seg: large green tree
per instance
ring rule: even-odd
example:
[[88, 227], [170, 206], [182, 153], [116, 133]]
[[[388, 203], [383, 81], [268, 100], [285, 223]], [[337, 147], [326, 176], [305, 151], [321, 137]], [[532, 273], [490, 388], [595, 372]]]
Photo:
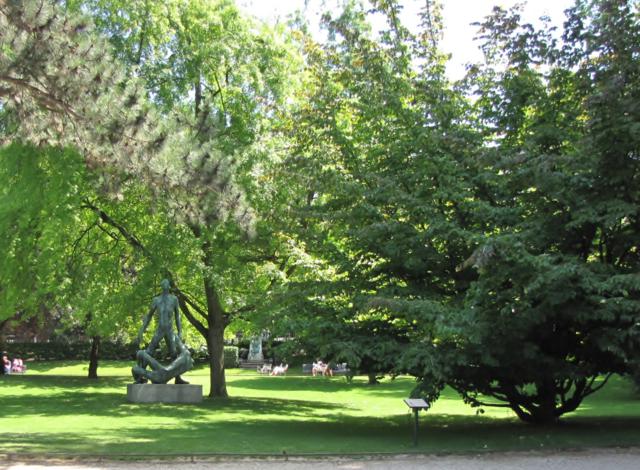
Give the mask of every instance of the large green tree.
[[[445, 323], [438, 348], [445, 359], [439, 372], [426, 374], [432, 378], [440, 373], [474, 405], [509, 406], [522, 420], [539, 423], [553, 422], [565, 413], [575, 410], [586, 396], [601, 388], [612, 373], [626, 373], [640, 346], [638, 324], [640, 314], [638, 266], [638, 134], [634, 131], [640, 123], [637, 48], [640, 31], [637, 3], [613, 0], [600, 2], [578, 1], [568, 12], [562, 46], [555, 43], [552, 35], [521, 23], [517, 11], [498, 10], [481, 25], [489, 64], [474, 76], [480, 96], [477, 106], [493, 156], [496, 188], [492, 196], [503, 215], [495, 220], [492, 232], [478, 239], [479, 246], [466, 265], [475, 265], [479, 278], [466, 293], [464, 306]], [[497, 398], [501, 404], [481, 396]]]
[[82, 2], [121, 57], [137, 70], [156, 102], [167, 111], [178, 109], [192, 114], [202, 127], [198, 138], [215, 140], [218, 150], [236, 160], [235, 179], [242, 188], [259, 220], [246, 227], [217, 217], [181, 221], [179, 229], [189, 240], [190, 254], [183, 262], [172, 266], [172, 274], [184, 314], [206, 340], [211, 359], [211, 396], [227, 396], [222, 351], [226, 328], [234, 321], [249, 320], [255, 313], [269, 309], [269, 290], [290, 269], [291, 257], [286, 238], [274, 230], [287, 204], [280, 194], [283, 189], [271, 176], [272, 166], [277, 165], [280, 152], [269, 131], [296, 86], [299, 67], [292, 41], [281, 31], [273, 31], [242, 16], [232, 1], [172, 1], [161, 5], [125, 4], [115, 1]]
[[637, 209], [637, 54], [638, 34], [637, 7], [631, 1], [580, 2], [570, 11], [562, 45], [548, 31], [521, 23], [517, 14], [499, 9], [480, 26], [488, 63], [471, 68], [466, 81], [453, 87], [446, 82], [433, 40], [437, 35], [437, 8], [426, 10], [424, 35], [414, 38], [398, 24], [396, 2], [373, 2], [389, 18], [389, 30], [375, 39], [367, 35], [366, 14], [351, 4], [339, 18], [329, 19], [330, 41], [327, 47], [310, 49], [318, 85], [310, 90], [309, 108], [296, 125], [298, 149], [322, 176], [313, 181], [313, 207], [318, 226], [329, 236], [313, 239], [318, 254], [333, 267], [333, 278], [306, 285], [307, 320], [317, 336], [309, 342], [358, 363], [370, 363], [382, 351], [379, 367], [408, 372], [421, 379], [417, 392], [433, 400], [447, 383], [474, 406], [508, 406], [525, 422], [548, 423], [577, 408], [585, 397], [602, 387], [611, 373], [624, 373], [638, 353]]
[[439, 304], [451, 302], [474, 275], [456, 269], [469, 255], [469, 230], [478, 224], [474, 211], [483, 205], [475, 200], [472, 185], [468, 179], [475, 136], [461, 119], [465, 102], [450, 88], [444, 74], [444, 57], [437, 52], [438, 8], [429, 4], [423, 14], [424, 35], [414, 36], [400, 24], [398, 2], [373, 2], [375, 10], [387, 18], [387, 26], [376, 36], [368, 24], [367, 10], [350, 1], [340, 15], [324, 17], [329, 39], [325, 46], [308, 42], [307, 59], [315, 81], [308, 89], [308, 102], [296, 116], [291, 129], [296, 141], [292, 163], [299, 173], [301, 184], [309, 187], [308, 228], [299, 234], [326, 268], [315, 271], [319, 276], [300, 280], [299, 310], [309, 314], [300, 320], [297, 336], [309, 344], [308, 348], [345, 361], [374, 377], [378, 373], [408, 370], [402, 360], [410, 342], [420, 342], [434, 320], [433, 309], [442, 310]]
[[[162, 5], [113, 2], [65, 2], [67, 13], [45, 2], [36, 10], [20, 2], [7, 4], [2, 18], [15, 36], [29, 39], [22, 47], [37, 51], [34, 59], [21, 53], [8, 38], [5, 50], [7, 110], [12, 111], [18, 126], [10, 138], [22, 137], [37, 142], [70, 144], [80, 149], [89, 166], [98, 170], [107, 194], [122, 202], [118, 205], [106, 198], [87, 198], [79, 207], [135, 253], [120, 278], [148, 289], [152, 277], [142, 276], [147, 265], [172, 278], [184, 314], [206, 341], [211, 357], [211, 396], [227, 396], [222, 353], [225, 329], [233, 319], [243, 318], [267, 304], [268, 290], [291, 264], [285, 237], [271, 236], [285, 202], [270, 175], [270, 167], [277, 163], [278, 149], [268, 138], [269, 120], [279, 113], [289, 91], [295, 88], [297, 69], [295, 52], [282, 31], [274, 31], [243, 18], [232, 1], [174, 1]], [[50, 127], [41, 142], [32, 124], [40, 117], [57, 122], [65, 110], [42, 108], [42, 91], [75, 109], [70, 120], [84, 132], [78, 137], [65, 128]], [[94, 16], [98, 26], [114, 46], [108, 46], [91, 29], [91, 23], [79, 14]], [[121, 58], [106, 75], [94, 64], [108, 61], [113, 53]], [[94, 41], [90, 58], [73, 54], [87, 41]], [[40, 77], [45, 68], [58, 70], [58, 78]], [[26, 89], [34, 105], [15, 97]], [[262, 211], [262, 221], [256, 224], [255, 210]], [[85, 271], [99, 264], [84, 263]], [[250, 196], [252, 208], [245, 202], [245, 194]], [[148, 190], [140, 192], [138, 183], [143, 183]], [[99, 165], [94, 163], [94, 155], [100, 155]], [[107, 147], [103, 133], [108, 132]]]

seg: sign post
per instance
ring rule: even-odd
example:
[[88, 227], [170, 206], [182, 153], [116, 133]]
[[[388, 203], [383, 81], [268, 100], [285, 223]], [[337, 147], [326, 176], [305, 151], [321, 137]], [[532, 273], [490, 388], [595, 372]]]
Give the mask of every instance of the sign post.
[[405, 404], [414, 412], [415, 419], [414, 424], [414, 431], [413, 435], [414, 439], [414, 446], [417, 446], [417, 439], [419, 423], [418, 416], [419, 410], [424, 409], [426, 411], [429, 407], [428, 403], [423, 399], [404, 399]]

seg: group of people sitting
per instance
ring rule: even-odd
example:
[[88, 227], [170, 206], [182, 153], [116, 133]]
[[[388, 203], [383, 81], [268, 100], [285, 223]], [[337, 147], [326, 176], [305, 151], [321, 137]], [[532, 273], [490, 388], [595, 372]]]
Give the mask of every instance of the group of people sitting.
[[281, 364], [273, 367], [269, 364], [265, 364], [261, 367], [258, 367], [258, 372], [262, 374], [268, 374], [272, 376], [285, 375], [288, 369], [288, 364], [285, 365]]
[[281, 363], [280, 365], [273, 367], [273, 368], [270, 374], [272, 376], [282, 375], [286, 375], [286, 373], [288, 369], [288, 364], [284, 365]]
[[[257, 371], [262, 374], [267, 374], [273, 376], [286, 375], [289, 366], [286, 364], [280, 363], [280, 365], [273, 366], [270, 364], [265, 364], [257, 367]], [[322, 360], [318, 359], [312, 363], [311, 372], [314, 377], [319, 375], [332, 377], [334, 374], [330, 363], [324, 363]], [[303, 371], [305, 366], [307, 365], [303, 365]]]
[[26, 367], [24, 364], [23, 360], [19, 358], [14, 358], [12, 362], [5, 353], [2, 357], [3, 366], [3, 370], [4, 374], [20, 373], [24, 373], [26, 371]]
[[312, 374], [315, 378], [318, 374], [325, 376], [333, 376], [333, 371], [331, 367], [330, 368], [330, 363], [325, 363], [319, 359], [312, 364]]

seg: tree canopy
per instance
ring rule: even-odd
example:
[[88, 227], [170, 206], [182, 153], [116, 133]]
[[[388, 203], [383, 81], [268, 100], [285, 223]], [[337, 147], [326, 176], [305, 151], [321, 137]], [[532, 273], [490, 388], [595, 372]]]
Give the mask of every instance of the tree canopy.
[[[310, 54], [319, 79], [295, 125], [303, 178], [314, 172], [312, 213], [317, 253], [334, 268], [332, 279], [315, 279], [300, 292], [310, 328], [309, 344], [371, 371], [414, 374], [421, 382], [415, 392], [433, 400], [445, 384], [454, 387], [472, 406], [509, 406], [522, 420], [549, 423], [580, 405], [583, 398], [602, 387], [610, 374], [628, 372], [638, 348], [637, 180], [637, 63], [637, 9], [630, 2], [577, 2], [569, 14], [561, 43], [549, 32], [521, 23], [518, 11], [497, 9], [479, 27], [487, 62], [471, 67], [466, 79], [452, 87], [442, 74], [442, 59], [427, 38], [437, 37], [437, 23], [431, 22], [424, 36], [414, 37], [394, 22], [394, 3], [376, 5], [389, 19], [389, 29], [375, 39], [365, 24], [366, 12], [353, 4], [337, 18], [326, 17], [330, 41]], [[424, 17], [438, 18], [436, 9]]]

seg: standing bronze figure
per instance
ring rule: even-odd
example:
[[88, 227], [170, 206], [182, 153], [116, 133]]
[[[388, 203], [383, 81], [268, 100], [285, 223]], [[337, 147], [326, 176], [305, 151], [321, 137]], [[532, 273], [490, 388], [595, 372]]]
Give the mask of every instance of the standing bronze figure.
[[[133, 367], [132, 372], [136, 383], [144, 383], [149, 380], [154, 383], [165, 383], [175, 377], [175, 384], [184, 384], [188, 383], [179, 376], [193, 367], [193, 361], [188, 350], [181, 340], [182, 330], [178, 301], [177, 297], [170, 293], [170, 282], [165, 279], [161, 281], [162, 293], [153, 298], [151, 306], [144, 318], [142, 326], [138, 334], [138, 345], [142, 342], [143, 335], [154, 315], [157, 316], [157, 326], [153, 338], [146, 348], [137, 352], [137, 365]], [[152, 356], [163, 338], [173, 361], [168, 367], [163, 366]], [[173, 330], [174, 318], [177, 334]], [[151, 370], [146, 369], [151, 366]]]

